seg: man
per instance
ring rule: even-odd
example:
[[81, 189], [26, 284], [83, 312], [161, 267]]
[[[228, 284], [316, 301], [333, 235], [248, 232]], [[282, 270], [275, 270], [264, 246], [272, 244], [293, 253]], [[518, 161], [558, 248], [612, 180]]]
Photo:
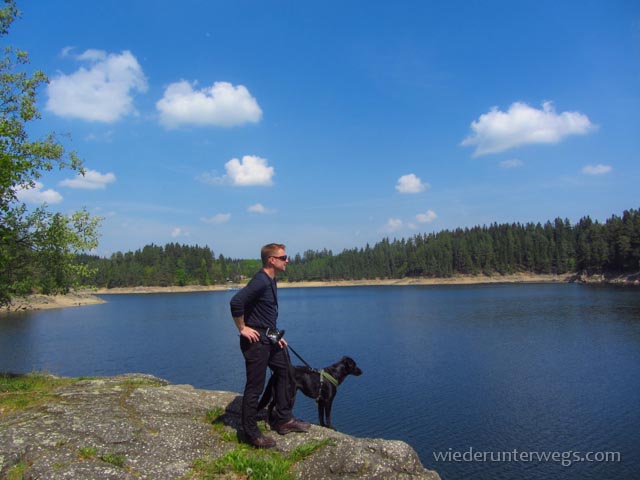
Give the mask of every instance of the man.
[[290, 392], [290, 360], [286, 350], [287, 343], [284, 338], [268, 339], [267, 334], [277, 330], [278, 307], [276, 273], [285, 271], [288, 261], [284, 245], [272, 243], [264, 246], [261, 251], [262, 268], [243, 289], [230, 300], [231, 314], [240, 333], [240, 347], [245, 359], [246, 373], [246, 382], [242, 406], [242, 425], [248, 442], [256, 448], [270, 448], [275, 446], [275, 440], [271, 437], [262, 435], [257, 424], [257, 408], [260, 396], [264, 388], [267, 367], [271, 368], [275, 377], [275, 407], [270, 421], [273, 428], [282, 435], [292, 432], [307, 432], [310, 424], [294, 418], [292, 414], [293, 402]]

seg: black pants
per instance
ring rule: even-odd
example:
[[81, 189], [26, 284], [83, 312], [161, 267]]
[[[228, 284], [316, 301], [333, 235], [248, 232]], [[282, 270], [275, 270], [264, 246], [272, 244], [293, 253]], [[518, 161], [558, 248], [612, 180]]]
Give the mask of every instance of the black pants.
[[257, 423], [257, 406], [265, 384], [267, 366], [272, 369], [275, 378], [275, 406], [271, 420], [274, 425], [278, 425], [284, 423], [292, 418], [293, 399], [289, 392], [288, 383], [291, 381], [289, 377], [290, 360], [286, 351], [277, 345], [272, 345], [262, 334], [260, 341], [252, 343], [245, 338], [241, 337], [240, 346], [245, 359], [246, 373], [246, 382], [242, 406], [242, 425], [246, 435], [251, 438], [256, 438], [261, 435]]

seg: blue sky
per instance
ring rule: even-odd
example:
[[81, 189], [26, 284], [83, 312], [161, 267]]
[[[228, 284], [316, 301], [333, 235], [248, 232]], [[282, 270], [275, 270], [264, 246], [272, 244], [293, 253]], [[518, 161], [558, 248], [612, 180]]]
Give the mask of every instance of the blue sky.
[[84, 207], [103, 218], [99, 255], [170, 242], [209, 245], [218, 255], [256, 258], [262, 244], [274, 241], [287, 243], [289, 253], [328, 248], [335, 252], [389, 238], [497, 222], [542, 222], [559, 216], [575, 222], [587, 214], [598, 221], [640, 206], [640, 3], [633, 1], [395, 1], [232, 1], [29, 1], [18, 3], [23, 14], [4, 41], [29, 52], [32, 67], [44, 70], [52, 81], [39, 97], [43, 119], [30, 127], [34, 137], [53, 131], [72, 136], [64, 142], [84, 159], [87, 173], [82, 179], [67, 171], [47, 173], [36, 189], [19, 193], [31, 205], [46, 199], [52, 209], [68, 212]]

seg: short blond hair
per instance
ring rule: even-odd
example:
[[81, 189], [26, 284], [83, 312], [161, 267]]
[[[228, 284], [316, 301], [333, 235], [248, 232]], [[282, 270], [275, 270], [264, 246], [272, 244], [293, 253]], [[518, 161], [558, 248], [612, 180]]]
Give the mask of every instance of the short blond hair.
[[266, 267], [269, 265], [269, 258], [277, 255], [279, 249], [283, 250], [287, 247], [283, 244], [271, 243], [262, 247], [261, 251], [261, 255], [262, 265]]

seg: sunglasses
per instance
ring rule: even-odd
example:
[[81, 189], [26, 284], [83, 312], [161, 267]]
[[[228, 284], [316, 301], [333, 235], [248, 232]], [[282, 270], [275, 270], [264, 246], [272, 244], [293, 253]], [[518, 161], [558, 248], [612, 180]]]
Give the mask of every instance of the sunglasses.
[[284, 256], [272, 256], [272, 258], [274, 258], [278, 259], [282, 261], [287, 261], [288, 257], [287, 255], [282, 255]]

